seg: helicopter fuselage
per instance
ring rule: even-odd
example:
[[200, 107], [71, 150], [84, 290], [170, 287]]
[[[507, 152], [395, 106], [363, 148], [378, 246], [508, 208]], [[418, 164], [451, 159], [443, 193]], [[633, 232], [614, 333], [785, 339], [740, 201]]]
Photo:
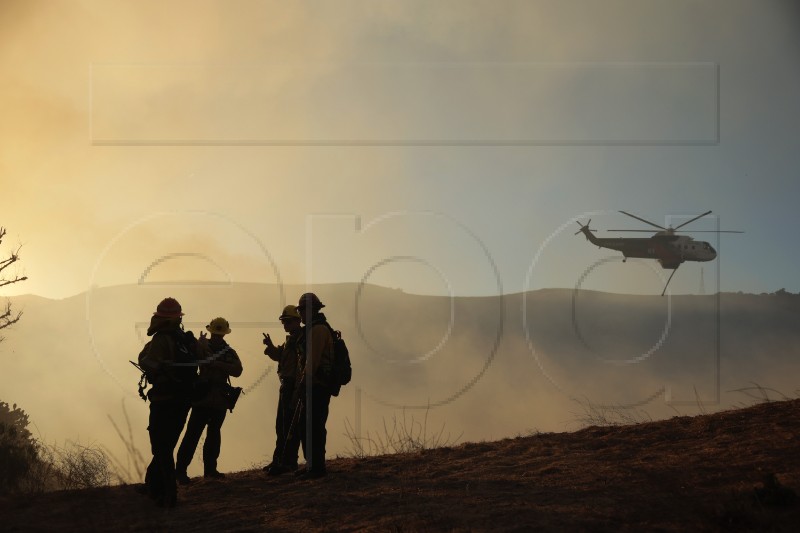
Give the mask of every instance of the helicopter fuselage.
[[708, 242], [699, 241], [684, 235], [676, 235], [665, 232], [659, 232], [648, 238], [599, 238], [594, 236], [585, 225], [581, 230], [589, 241], [599, 247], [620, 251], [624, 257], [657, 259], [664, 269], [676, 269], [682, 262], [689, 261], [705, 262], [714, 260], [718, 254]]

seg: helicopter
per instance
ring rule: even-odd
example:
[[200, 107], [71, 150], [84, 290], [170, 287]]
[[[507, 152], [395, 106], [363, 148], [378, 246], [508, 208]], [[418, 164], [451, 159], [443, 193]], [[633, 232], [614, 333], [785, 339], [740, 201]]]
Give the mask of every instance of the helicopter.
[[[696, 240], [686, 235], [679, 235], [674, 232], [694, 221], [711, 213], [710, 210], [675, 227], [664, 227], [627, 212], [623, 211], [619, 212], [661, 230], [648, 238], [599, 238], [595, 236], [589, 226], [591, 218], [585, 225], [577, 222], [580, 228], [575, 234], [583, 233], [590, 242], [602, 248], [607, 248], [623, 252], [623, 263], [630, 257], [656, 259], [663, 268], [672, 270], [661, 294], [663, 296], [669, 283], [680, 265], [686, 261], [705, 262], [714, 260], [717, 256], [717, 252], [708, 242]], [[745, 233], [741, 231], [703, 230], [691, 232], [724, 233]], [[654, 230], [620, 229], [612, 229], [606, 231], [631, 232], [651, 232]]]

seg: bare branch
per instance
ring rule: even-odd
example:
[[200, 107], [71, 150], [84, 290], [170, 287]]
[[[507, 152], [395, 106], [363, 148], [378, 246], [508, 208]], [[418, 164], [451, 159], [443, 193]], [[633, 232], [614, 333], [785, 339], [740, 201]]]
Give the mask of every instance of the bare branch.
[[2, 260], [0, 260], [0, 271], [1, 271], [14, 262], [18, 261], [18, 256], [17, 256], [13, 254], [9, 258]]
[[14, 315], [13, 314], [11, 308], [11, 303], [7, 301], [5, 309], [0, 316], [0, 330], [10, 326], [19, 321], [22, 314], [21, 310]]
[[9, 257], [0, 261], [0, 272], [6, 268], [20, 259], [19, 252], [21, 249], [21, 245], [17, 247], [17, 248]]
[[15, 278], [7, 280], [4, 280], [0, 279], [0, 287], [7, 285], [13, 284], [18, 282], [27, 280], [27, 276], [21, 276], [23, 277], [16, 276]]
[[[13, 314], [10, 301], [6, 301], [5, 309], [0, 314], [0, 330], [4, 329], [18, 322], [22, 315], [22, 311]], [[20, 259], [19, 252], [21, 245], [6, 258], [0, 259], [0, 273]], [[12, 284], [27, 280], [27, 276], [14, 274], [13, 277], [0, 277], [0, 288]], [[0, 227], [0, 245], [7, 232], [4, 227]], [[0, 342], [3, 342], [3, 337], [0, 337]]]
[[[12, 314], [10, 302], [7, 302], [6, 307], [2, 314], [0, 314], [0, 330], [4, 329], [14, 324], [19, 321], [22, 314], [21, 310], [14, 316]], [[0, 342], [4, 342], [3, 341], [6, 337], [0, 336]]]

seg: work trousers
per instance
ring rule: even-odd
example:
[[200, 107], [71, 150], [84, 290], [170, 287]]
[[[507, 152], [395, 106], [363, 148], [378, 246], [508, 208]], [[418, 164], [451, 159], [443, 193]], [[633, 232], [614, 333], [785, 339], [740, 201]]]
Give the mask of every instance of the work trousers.
[[146, 471], [145, 483], [151, 496], [158, 501], [165, 503], [174, 502], [177, 494], [177, 486], [175, 476], [174, 450], [184, 426], [190, 407], [187, 402], [175, 400], [167, 400], [150, 404], [150, 412], [148, 429], [153, 457]]
[[293, 379], [284, 379], [281, 384], [275, 425], [276, 433], [276, 444], [273, 456], [273, 464], [280, 464], [288, 466], [296, 466], [298, 461], [298, 454], [300, 443], [299, 436], [299, 426], [304, 422], [299, 417], [290, 437], [289, 431], [297, 404], [297, 399], [293, 398], [295, 390]]
[[[300, 438], [304, 456], [307, 462], [307, 469], [310, 471], [325, 472], [326, 425], [329, 409], [331, 394], [324, 385], [314, 385], [312, 388], [310, 402], [311, 408], [309, 413], [305, 407], [309, 402], [307, 397], [303, 403], [303, 407], [299, 421], [300, 427]], [[299, 392], [306, 395], [305, 391]]]
[[193, 407], [189, 419], [185, 433], [177, 454], [177, 470], [184, 473], [191, 462], [204, 429], [206, 429], [206, 437], [203, 447], [203, 453], [204, 473], [216, 472], [217, 468], [217, 461], [220, 454], [221, 444], [221, 428], [226, 416], [226, 409], [212, 406], [205, 406], [201, 407]]

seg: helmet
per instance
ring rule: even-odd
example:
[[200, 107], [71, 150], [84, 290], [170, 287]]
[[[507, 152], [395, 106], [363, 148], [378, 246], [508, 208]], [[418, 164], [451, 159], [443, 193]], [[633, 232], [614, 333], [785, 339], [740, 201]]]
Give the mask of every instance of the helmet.
[[210, 333], [215, 334], [223, 335], [231, 333], [231, 329], [227, 320], [221, 317], [217, 317], [212, 320], [206, 327], [206, 328]]
[[279, 320], [290, 319], [299, 319], [302, 317], [297, 310], [297, 307], [293, 305], [287, 305], [283, 310], [282, 314], [280, 315]]
[[181, 306], [177, 300], [171, 297], [167, 297], [159, 303], [156, 310], [153, 314], [155, 316], [169, 318], [178, 318], [184, 315]]
[[299, 312], [302, 312], [301, 309], [305, 309], [309, 304], [313, 312], [325, 307], [314, 293], [305, 293], [300, 297], [299, 302], [297, 307]]

